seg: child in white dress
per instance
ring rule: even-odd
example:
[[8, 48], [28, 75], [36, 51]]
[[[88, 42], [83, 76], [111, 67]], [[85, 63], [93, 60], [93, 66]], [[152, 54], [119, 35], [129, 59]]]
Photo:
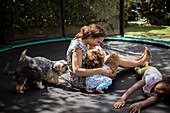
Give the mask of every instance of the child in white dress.
[[113, 106], [115, 108], [119, 108], [124, 106], [128, 97], [132, 95], [135, 91], [141, 88], [143, 88], [144, 93], [148, 95], [149, 96], [146, 100], [142, 101], [132, 104], [129, 108], [130, 113], [132, 112], [132, 113], [136, 112], [140, 113], [141, 108], [143, 108], [144, 107], [160, 101], [160, 100], [169, 96], [170, 96], [170, 84], [167, 78], [163, 77], [161, 73], [154, 67], [150, 66], [145, 66], [147, 67], [139, 68], [141, 67], [136, 67], [135, 70], [138, 74], [138, 75], [142, 77], [142, 79], [129, 88], [123, 95]]

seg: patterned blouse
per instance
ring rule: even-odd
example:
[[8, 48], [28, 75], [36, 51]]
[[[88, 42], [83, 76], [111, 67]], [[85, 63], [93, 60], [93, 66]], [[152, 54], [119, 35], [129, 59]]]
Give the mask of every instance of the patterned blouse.
[[72, 55], [76, 50], [77, 49], [81, 49], [83, 54], [82, 65], [82, 67], [84, 67], [86, 54], [88, 49], [89, 49], [89, 46], [86, 46], [82, 41], [82, 39], [74, 39], [76, 40], [72, 40], [67, 51], [67, 59], [66, 57], [68, 65], [70, 74], [69, 76], [69, 80], [72, 84], [73, 86], [81, 88], [85, 88], [85, 78], [87, 77], [81, 77], [75, 76], [73, 75], [72, 66]]

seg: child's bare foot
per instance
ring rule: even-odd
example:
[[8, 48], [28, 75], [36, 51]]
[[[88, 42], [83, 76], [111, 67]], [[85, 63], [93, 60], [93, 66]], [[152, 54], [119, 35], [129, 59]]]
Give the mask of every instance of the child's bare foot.
[[149, 65], [149, 64], [150, 63], [146, 62], [141, 66], [144, 67], [145, 67]]
[[145, 67], [150, 65], [148, 64], [150, 63], [146, 62], [141, 65], [139, 66], [141, 67]]
[[136, 73], [142, 68], [138, 67], [135, 67], [134, 69], [136, 72]]
[[149, 66], [149, 62], [145, 62], [144, 66], [147, 67], [145, 66]]
[[88, 93], [93, 93], [94, 91], [87, 88], [85, 88]]
[[105, 92], [96, 88], [96, 91], [100, 92], [98, 93], [104, 94]]

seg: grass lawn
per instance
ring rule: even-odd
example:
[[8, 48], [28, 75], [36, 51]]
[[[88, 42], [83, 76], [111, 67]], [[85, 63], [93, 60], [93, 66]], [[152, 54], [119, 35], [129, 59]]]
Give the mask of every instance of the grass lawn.
[[166, 39], [170, 40], [170, 26], [161, 26], [151, 25], [147, 25], [143, 26], [133, 25], [134, 26], [125, 27], [125, 35], [140, 36], [144, 37], [148, 37], [157, 38]]

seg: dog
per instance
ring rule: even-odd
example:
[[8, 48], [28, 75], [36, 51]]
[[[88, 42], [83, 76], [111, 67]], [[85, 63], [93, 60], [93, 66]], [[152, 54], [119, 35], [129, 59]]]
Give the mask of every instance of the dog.
[[19, 61], [27, 61], [29, 66], [32, 67], [39, 67], [40, 71], [42, 72], [44, 76], [43, 75], [43, 80], [47, 81], [48, 82], [53, 84], [58, 85], [60, 84], [59, 79], [59, 75], [66, 73], [68, 69], [67, 62], [65, 60], [53, 61], [50, 60], [44, 57], [39, 57], [41, 56], [35, 57], [31, 57], [26, 55], [26, 50], [27, 52], [26, 48], [21, 54]]
[[45, 87], [42, 84], [42, 76], [43, 76], [40, 70], [36, 67], [33, 68], [29, 66], [20, 66], [18, 67], [17, 67], [15, 71], [9, 71], [5, 70], [4, 74], [7, 75], [12, 75], [14, 80], [17, 84], [16, 85], [16, 89], [17, 93], [24, 93], [23, 89], [24, 90], [26, 90], [26, 87], [24, 86], [32, 84], [36, 84], [36, 85], [39, 89], [43, 89]]

